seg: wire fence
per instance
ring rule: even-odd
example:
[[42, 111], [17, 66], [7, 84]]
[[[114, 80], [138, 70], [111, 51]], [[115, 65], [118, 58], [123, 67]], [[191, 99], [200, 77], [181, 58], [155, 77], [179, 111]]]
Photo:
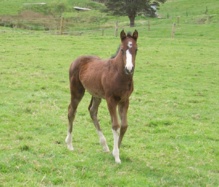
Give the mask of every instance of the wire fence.
[[[10, 27], [16, 30], [38, 31], [38, 30], [43, 31], [49, 34], [68, 35], [80, 36], [84, 35], [103, 36], [113, 36], [117, 37], [121, 29], [129, 30], [133, 30], [129, 25], [128, 19], [125, 21], [112, 20], [102, 24], [97, 22], [91, 23], [81, 23], [76, 20], [72, 18], [54, 17], [50, 16], [44, 16], [35, 14], [33, 15], [26, 14], [19, 16], [0, 16], [0, 26], [5, 27]], [[182, 27], [190, 27], [190, 31], [191, 30], [196, 29], [197, 24], [206, 24], [210, 23], [211, 19], [211, 15], [205, 15], [201, 17], [194, 17], [194, 24], [189, 24], [184, 17], [183, 19], [179, 16], [172, 18], [158, 19], [148, 19], [144, 18], [136, 20], [136, 28], [142, 32], [148, 32], [146, 33], [152, 36], [151, 32], [155, 36], [161, 33], [166, 37], [175, 38], [179, 31]], [[4, 32], [2, 28], [0, 32]]]

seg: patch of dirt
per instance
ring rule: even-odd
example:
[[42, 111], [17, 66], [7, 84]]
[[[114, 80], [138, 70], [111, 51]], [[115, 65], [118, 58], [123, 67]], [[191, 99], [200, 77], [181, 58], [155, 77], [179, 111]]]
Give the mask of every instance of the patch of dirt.
[[0, 18], [0, 26], [12, 27], [13, 28], [15, 27], [24, 29], [39, 30], [51, 30], [56, 29], [58, 24], [59, 24], [59, 19], [58, 19], [51, 15], [46, 15], [39, 13], [27, 10], [22, 12], [18, 15], [14, 16], [6, 16], [8, 15], [2, 16]]
[[209, 22], [210, 21], [210, 17], [206, 15], [199, 17], [194, 21], [198, 24], [205, 24]]
[[28, 20], [35, 19], [54, 19], [54, 17], [50, 15], [46, 15], [39, 13], [27, 10], [22, 12], [17, 16], [24, 19], [30, 19]]

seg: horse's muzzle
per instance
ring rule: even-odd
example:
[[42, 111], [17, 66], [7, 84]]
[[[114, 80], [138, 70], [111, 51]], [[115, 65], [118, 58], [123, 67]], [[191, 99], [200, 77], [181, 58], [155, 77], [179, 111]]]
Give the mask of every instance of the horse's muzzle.
[[134, 71], [134, 67], [130, 70], [125, 67], [124, 72], [125, 70], [125, 74], [130, 75], [132, 75]]

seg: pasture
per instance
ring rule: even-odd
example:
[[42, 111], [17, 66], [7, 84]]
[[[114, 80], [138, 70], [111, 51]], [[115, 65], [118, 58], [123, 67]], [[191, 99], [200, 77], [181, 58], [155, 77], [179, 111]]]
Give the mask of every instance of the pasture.
[[[113, 29], [107, 31], [105, 37], [96, 32], [84, 34], [80, 36], [56, 35], [40, 32], [15, 29], [0, 28], [0, 186], [119, 186], [219, 186], [219, 140], [218, 136], [219, 112], [219, 53], [218, 24], [212, 23], [199, 24], [182, 22], [176, 29], [175, 38], [171, 38], [171, 32], [172, 20], [151, 20], [151, 31], [147, 31], [138, 19], [136, 28], [139, 32], [138, 49], [134, 79], [134, 91], [130, 99], [128, 118], [129, 127], [126, 133], [120, 151], [122, 165], [115, 164], [113, 156], [109, 153], [104, 153], [99, 143], [97, 134], [87, 109], [90, 101], [90, 96], [87, 92], [79, 106], [75, 121], [73, 143], [75, 151], [70, 153], [64, 141], [67, 130], [67, 108], [70, 100], [68, 74], [69, 65], [78, 55], [88, 54], [97, 55], [103, 58], [108, 58], [115, 53], [120, 41], [112, 35]], [[110, 120], [105, 101], [102, 101], [99, 111], [99, 119], [110, 149], [112, 152], [113, 139]], [[124, 29], [134, 31], [133, 27]]]

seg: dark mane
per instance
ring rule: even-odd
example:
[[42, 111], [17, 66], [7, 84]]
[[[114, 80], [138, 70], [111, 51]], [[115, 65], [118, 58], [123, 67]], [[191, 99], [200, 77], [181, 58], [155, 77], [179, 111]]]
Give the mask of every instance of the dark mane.
[[120, 45], [119, 45], [115, 54], [112, 55], [110, 59], [112, 59], [116, 57], [120, 50]]
[[132, 32], [128, 32], [127, 35], [127, 37], [132, 37]]

